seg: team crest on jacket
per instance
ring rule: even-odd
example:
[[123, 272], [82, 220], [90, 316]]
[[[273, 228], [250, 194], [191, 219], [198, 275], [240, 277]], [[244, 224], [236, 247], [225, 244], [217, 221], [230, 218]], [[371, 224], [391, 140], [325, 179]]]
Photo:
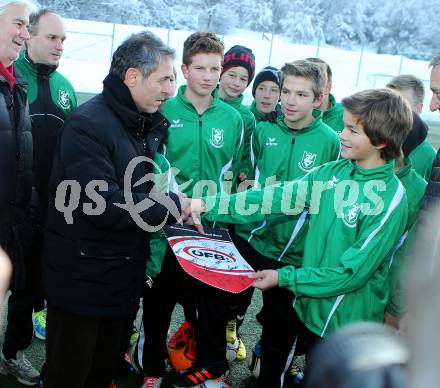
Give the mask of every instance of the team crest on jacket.
[[302, 158], [298, 165], [302, 170], [307, 172], [313, 167], [316, 160], [316, 156], [318, 156], [314, 153], [304, 151]]
[[64, 109], [70, 109], [70, 97], [69, 93], [65, 91], [60, 89], [58, 92], [58, 104]]
[[211, 143], [214, 147], [219, 148], [223, 147], [224, 143], [224, 130], [219, 128], [212, 128], [212, 132]]
[[359, 214], [362, 207], [360, 204], [356, 203], [352, 205], [343, 210], [343, 217], [342, 219], [345, 225], [351, 228], [352, 228], [356, 227]]

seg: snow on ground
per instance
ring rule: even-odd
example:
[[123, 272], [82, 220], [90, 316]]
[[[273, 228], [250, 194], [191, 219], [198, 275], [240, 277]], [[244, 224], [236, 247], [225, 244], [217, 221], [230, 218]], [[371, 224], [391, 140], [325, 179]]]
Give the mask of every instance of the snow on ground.
[[[250, 47], [255, 54], [257, 72], [268, 64], [280, 67], [286, 62], [313, 56], [318, 56], [330, 64], [333, 72], [333, 92], [338, 100], [361, 89], [384, 86], [394, 75], [412, 73], [424, 81], [426, 90], [425, 108], [422, 116], [427, 120], [440, 121], [439, 115], [429, 111], [429, 75], [428, 62], [409, 59], [405, 57], [374, 53], [366, 51], [352, 51], [329, 47], [287, 43], [281, 37], [236, 28], [233, 35], [223, 36], [226, 49], [238, 44]], [[123, 40], [132, 33], [147, 29], [151, 31], [176, 50], [176, 67], [180, 67], [183, 42], [192, 32], [128, 25], [70, 19], [66, 19], [67, 33], [68, 38], [65, 44], [65, 53], [61, 63], [60, 70], [72, 83], [78, 92], [99, 93], [102, 88], [102, 81], [109, 69], [112, 53]], [[250, 87], [245, 91], [245, 103], [250, 103], [252, 99]], [[178, 84], [182, 84], [184, 80], [178, 69]]]

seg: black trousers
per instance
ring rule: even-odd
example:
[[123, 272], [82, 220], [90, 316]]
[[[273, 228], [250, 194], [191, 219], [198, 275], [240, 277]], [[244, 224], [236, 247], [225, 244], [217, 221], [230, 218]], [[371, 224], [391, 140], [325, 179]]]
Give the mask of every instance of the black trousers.
[[220, 290], [205, 284], [187, 274], [181, 267], [171, 249], [168, 246], [163, 263], [161, 272], [155, 280], [153, 288], [143, 298], [143, 323], [144, 331], [143, 358], [143, 367], [145, 376], [160, 376], [164, 374], [165, 368], [164, 360], [167, 354], [166, 347], [167, 332], [169, 328], [172, 312], [177, 302], [185, 307], [186, 318], [193, 322], [195, 331], [197, 364], [204, 366], [211, 366], [228, 368], [225, 353], [226, 342], [225, 335], [226, 322], [230, 316], [230, 307], [236, 299], [242, 298], [244, 293], [234, 294]]
[[44, 300], [42, 288], [40, 266], [42, 245], [43, 237], [39, 229], [35, 231], [33, 242], [31, 247], [25, 258], [25, 264], [26, 276], [25, 287], [22, 289], [13, 290], [8, 300], [8, 306], [7, 327], [2, 352], [7, 359], [11, 358], [15, 358], [17, 351], [26, 349], [31, 344], [33, 336], [33, 332], [32, 311], [41, 311], [44, 307]]
[[120, 342], [123, 335], [125, 319], [121, 318], [110, 319], [85, 317], [69, 313], [54, 307], [48, 304], [47, 315], [46, 362], [44, 373], [44, 388], [108, 388], [116, 369], [120, 352]]
[[[293, 307], [294, 293], [284, 288], [276, 287], [263, 292], [263, 307], [257, 318], [262, 325], [261, 348], [261, 361], [260, 374], [257, 385], [262, 388], [273, 387], [282, 387], [284, 383], [284, 376], [291, 363], [297, 344], [301, 344], [301, 348], [310, 349], [320, 338], [308, 330], [298, 317]], [[234, 243], [241, 254], [255, 270], [274, 269], [283, 268], [283, 264], [260, 254], [245, 240], [237, 236], [233, 236]]]

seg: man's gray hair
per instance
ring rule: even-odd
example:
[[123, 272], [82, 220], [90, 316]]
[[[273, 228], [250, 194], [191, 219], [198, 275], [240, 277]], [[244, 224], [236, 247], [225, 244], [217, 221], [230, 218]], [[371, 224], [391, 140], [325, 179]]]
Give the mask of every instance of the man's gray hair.
[[0, 16], [6, 13], [9, 8], [15, 6], [22, 7], [26, 8], [29, 13], [30, 14], [36, 12], [37, 12], [38, 8], [37, 4], [32, 0], [0, 0]]
[[414, 100], [415, 104], [423, 103], [425, 94], [424, 84], [420, 79], [412, 75], [398, 75], [390, 80], [386, 86], [391, 89], [400, 91], [405, 90], [410, 90], [413, 92]]
[[429, 65], [429, 67], [433, 67], [437, 65], [440, 65], [440, 53], [439, 53], [435, 55], [432, 59]]
[[161, 56], [175, 58], [175, 51], [163, 43], [161, 39], [149, 31], [144, 31], [132, 35], [121, 44], [114, 53], [110, 68], [110, 73], [124, 80], [126, 72], [129, 68], [135, 68], [139, 70], [145, 78], [147, 77], [158, 68]]

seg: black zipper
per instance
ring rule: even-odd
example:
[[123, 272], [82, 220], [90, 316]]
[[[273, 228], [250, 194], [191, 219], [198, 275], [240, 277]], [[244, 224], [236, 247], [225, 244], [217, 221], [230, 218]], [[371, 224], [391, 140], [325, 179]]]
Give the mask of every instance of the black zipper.
[[291, 158], [293, 153], [295, 141], [295, 136], [293, 136], [291, 140], [291, 146], [289, 155], [288, 164], [288, 168], [287, 175], [286, 179], [291, 179], [290, 175], [291, 163]]

